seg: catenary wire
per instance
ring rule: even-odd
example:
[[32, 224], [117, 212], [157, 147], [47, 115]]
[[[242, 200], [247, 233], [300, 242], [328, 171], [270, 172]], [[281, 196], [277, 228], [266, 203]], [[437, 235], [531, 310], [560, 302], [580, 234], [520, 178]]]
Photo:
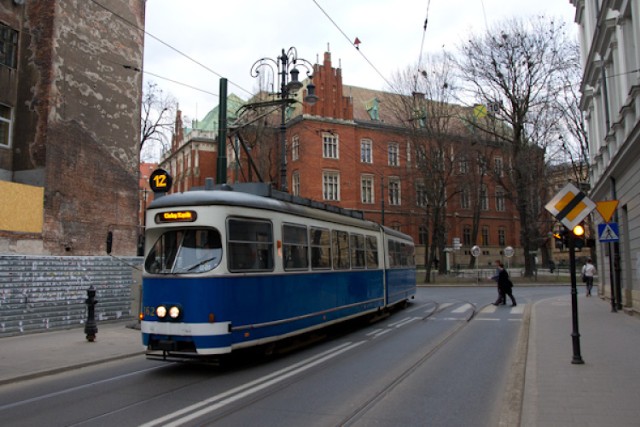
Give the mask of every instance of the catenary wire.
[[[168, 48], [203, 68], [208, 71], [221, 78], [225, 78], [223, 76], [209, 67], [183, 52], [157, 37], [151, 34], [142, 28], [133, 23], [121, 15], [117, 13], [100, 3], [96, 0], [89, 0], [93, 3], [108, 12], [120, 19], [127, 24], [136, 29], [142, 32]], [[227, 81], [231, 84], [250, 95], [254, 95], [252, 93], [241, 86], [235, 83], [230, 80]]]
[[360, 48], [355, 46], [351, 39], [340, 27], [322, 7], [316, 0], [312, 0], [313, 2], [320, 10], [347, 40], [351, 46], [353, 46], [363, 58], [372, 68], [383, 80], [390, 88], [392, 85], [387, 79], [378, 69], [367, 57]]

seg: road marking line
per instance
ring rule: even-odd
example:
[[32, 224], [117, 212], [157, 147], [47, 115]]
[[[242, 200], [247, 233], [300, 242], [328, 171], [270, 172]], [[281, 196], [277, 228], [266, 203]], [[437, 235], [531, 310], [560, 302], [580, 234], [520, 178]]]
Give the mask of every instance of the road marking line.
[[456, 309], [452, 310], [452, 313], [460, 314], [468, 311], [473, 308], [472, 307], [471, 304], [469, 304], [467, 303]]
[[[280, 370], [207, 399], [141, 425], [141, 427], [150, 427], [159, 425], [168, 426], [179, 426], [234, 402], [240, 399], [255, 393], [291, 377], [355, 348], [366, 342], [360, 341], [353, 343], [348, 342], [322, 353]], [[177, 418], [180, 418], [170, 423], [168, 421]]]

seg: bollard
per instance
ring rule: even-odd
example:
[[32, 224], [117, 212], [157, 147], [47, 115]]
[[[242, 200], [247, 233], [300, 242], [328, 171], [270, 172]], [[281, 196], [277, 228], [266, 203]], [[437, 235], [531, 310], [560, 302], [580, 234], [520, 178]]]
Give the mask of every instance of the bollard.
[[86, 335], [86, 339], [90, 342], [94, 342], [96, 337], [98, 330], [95, 318], [95, 306], [98, 302], [95, 298], [96, 292], [95, 288], [91, 285], [89, 289], [87, 289], [87, 298], [84, 302], [87, 304], [88, 310], [87, 320], [85, 326], [84, 331]]

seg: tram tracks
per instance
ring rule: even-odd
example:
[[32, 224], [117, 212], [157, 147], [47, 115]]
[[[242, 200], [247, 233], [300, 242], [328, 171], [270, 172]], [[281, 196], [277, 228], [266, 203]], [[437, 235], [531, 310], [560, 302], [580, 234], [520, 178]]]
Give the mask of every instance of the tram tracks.
[[[143, 427], [166, 426], [176, 427], [186, 425], [197, 424], [197, 420], [205, 417], [207, 423], [214, 423], [236, 414], [279, 391], [303, 380], [306, 375], [325, 369], [329, 361], [334, 362], [357, 348], [361, 350], [389, 332], [418, 321], [427, 321], [452, 304], [429, 303], [408, 309], [402, 313], [409, 314], [417, 310], [423, 310], [423, 315], [403, 317], [381, 329], [375, 330], [365, 335], [363, 340], [344, 343], [327, 351], [217, 395], [167, 415], [148, 422]], [[384, 385], [373, 395], [359, 405], [337, 425], [341, 426], [352, 425], [360, 419], [383, 398], [435, 354], [450, 340], [463, 329], [476, 314], [476, 305], [464, 301], [472, 310], [466, 310], [466, 317], [459, 317], [457, 325], [440, 338], [426, 353]], [[430, 307], [424, 312], [425, 305]]]

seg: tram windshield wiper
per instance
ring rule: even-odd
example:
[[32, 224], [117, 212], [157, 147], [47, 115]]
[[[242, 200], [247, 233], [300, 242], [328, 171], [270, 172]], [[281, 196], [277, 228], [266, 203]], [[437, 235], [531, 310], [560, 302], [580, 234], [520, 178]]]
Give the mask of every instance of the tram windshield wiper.
[[209, 262], [210, 262], [214, 261], [217, 257], [218, 256], [215, 256], [208, 258], [201, 261], [191, 266], [181, 268], [180, 272], [187, 272], [192, 271], [197, 268]]

